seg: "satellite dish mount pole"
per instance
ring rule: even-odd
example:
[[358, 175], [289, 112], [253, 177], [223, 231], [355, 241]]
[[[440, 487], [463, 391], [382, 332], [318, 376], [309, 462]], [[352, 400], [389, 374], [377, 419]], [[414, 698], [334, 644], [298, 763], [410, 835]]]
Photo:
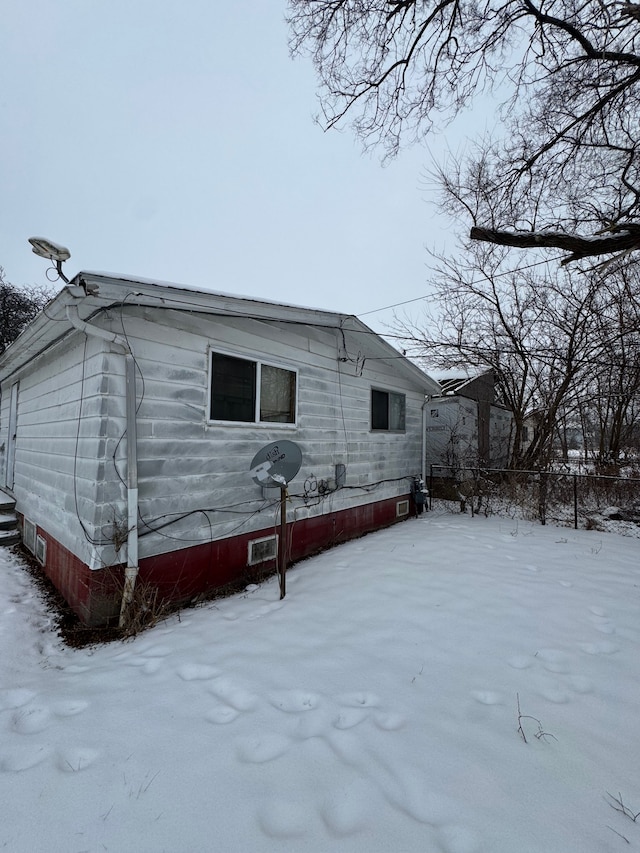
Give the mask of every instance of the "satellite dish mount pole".
[[278, 555], [280, 590], [280, 600], [284, 599], [286, 592], [286, 571], [287, 561], [286, 532], [287, 522], [286, 511], [287, 489], [286, 485], [281, 485], [280, 490], [280, 537]]
[[294, 442], [284, 439], [264, 446], [253, 458], [250, 468], [250, 474], [255, 484], [263, 488], [280, 487], [280, 529], [277, 556], [277, 568], [280, 585], [280, 600], [284, 599], [286, 592], [287, 542], [287, 490], [288, 484], [299, 472], [302, 461], [302, 454], [300, 449]]

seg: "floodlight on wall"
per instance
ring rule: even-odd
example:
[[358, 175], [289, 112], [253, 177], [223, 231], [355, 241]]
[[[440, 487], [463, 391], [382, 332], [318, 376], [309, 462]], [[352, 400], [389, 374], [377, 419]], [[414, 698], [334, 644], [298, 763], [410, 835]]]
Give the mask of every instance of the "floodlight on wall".
[[54, 262], [57, 274], [67, 285], [70, 281], [62, 271], [62, 263], [70, 258], [70, 251], [65, 247], [61, 245], [42, 237], [32, 237], [28, 239], [32, 247], [32, 251], [39, 256]]

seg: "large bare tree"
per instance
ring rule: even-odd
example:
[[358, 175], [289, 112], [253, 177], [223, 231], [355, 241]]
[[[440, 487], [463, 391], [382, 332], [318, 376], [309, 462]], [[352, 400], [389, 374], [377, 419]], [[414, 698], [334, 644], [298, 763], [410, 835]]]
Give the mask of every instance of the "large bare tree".
[[[633, 323], [629, 300], [637, 299], [638, 283], [629, 281], [624, 267], [585, 275], [581, 271], [550, 264], [544, 268], [510, 269], [506, 250], [475, 243], [464, 260], [443, 258], [435, 264], [436, 310], [421, 321], [397, 319], [394, 331], [403, 338], [414, 356], [422, 357], [428, 365], [440, 368], [464, 368], [470, 366], [492, 368], [495, 379], [497, 399], [513, 413], [510, 466], [518, 468], [544, 468], [550, 460], [558, 425], [561, 421], [579, 423], [581, 413], [589, 412], [593, 418], [601, 417], [607, 396], [616, 398], [602, 429], [615, 438], [616, 418], [623, 424], [629, 424], [632, 408], [630, 404], [638, 395], [637, 327]], [[614, 382], [618, 383], [608, 396], [607, 388]]]
[[469, 216], [473, 239], [505, 244], [566, 249], [574, 259], [640, 248], [640, 4], [595, 0], [380, 0], [288, 0], [292, 53], [310, 53], [319, 77], [323, 123], [329, 128], [349, 121], [366, 146], [382, 145], [389, 156], [395, 154], [403, 143], [426, 137], [438, 122], [452, 118], [481, 92], [494, 90], [503, 96], [502, 131], [495, 140], [483, 140], [466, 162], [453, 165], [457, 170], [456, 199]]

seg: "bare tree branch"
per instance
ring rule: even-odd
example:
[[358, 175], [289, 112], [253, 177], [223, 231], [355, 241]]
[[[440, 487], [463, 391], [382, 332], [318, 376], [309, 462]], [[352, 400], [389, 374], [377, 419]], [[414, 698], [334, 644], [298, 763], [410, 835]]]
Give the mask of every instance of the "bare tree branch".
[[592, 237], [586, 237], [560, 232], [515, 232], [494, 230], [486, 228], [473, 227], [470, 232], [470, 239], [506, 246], [521, 248], [556, 248], [571, 252], [570, 256], [564, 260], [563, 264], [584, 258], [610, 253], [626, 252], [640, 248], [640, 224], [628, 224], [610, 230], [617, 232], [607, 235], [596, 235]]

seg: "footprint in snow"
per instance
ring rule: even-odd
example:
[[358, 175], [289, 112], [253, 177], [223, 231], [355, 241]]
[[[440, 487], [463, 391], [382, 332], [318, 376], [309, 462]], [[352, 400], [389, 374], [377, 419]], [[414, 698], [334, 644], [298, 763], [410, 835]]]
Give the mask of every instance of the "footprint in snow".
[[344, 696], [339, 697], [341, 702], [348, 706], [357, 708], [362, 707], [377, 707], [380, 703], [380, 699], [376, 694], [362, 691], [342, 695]]
[[219, 674], [219, 670], [212, 666], [204, 664], [189, 663], [180, 667], [177, 671], [178, 676], [185, 681], [202, 680], [206, 680], [214, 678]]
[[258, 698], [252, 693], [237, 685], [228, 679], [218, 678], [209, 685], [207, 687], [208, 692], [238, 711], [249, 711], [254, 709], [258, 703]]
[[307, 831], [309, 823], [309, 812], [304, 808], [289, 802], [280, 800], [266, 802], [262, 807], [258, 815], [258, 823], [263, 832], [267, 835], [274, 838], [288, 838], [303, 835]]
[[314, 693], [307, 691], [289, 691], [277, 694], [273, 694], [270, 698], [271, 704], [276, 708], [287, 713], [296, 713], [308, 711], [318, 707], [321, 702], [321, 698], [319, 694]]
[[503, 697], [497, 692], [485, 690], [486, 691], [472, 691], [471, 694], [474, 699], [481, 704], [486, 705], [494, 705], [503, 704]]
[[149, 675], [158, 672], [162, 667], [165, 662], [161, 659], [157, 658], [153, 658], [144, 662], [142, 669], [144, 673]]
[[58, 753], [56, 764], [59, 770], [66, 773], [71, 773], [80, 772], [86, 769], [94, 763], [100, 754], [99, 750], [83, 747], [72, 747]]
[[11, 726], [14, 731], [21, 734], [35, 734], [43, 731], [50, 725], [51, 719], [51, 713], [47, 708], [41, 707], [34, 707], [20, 709], [14, 713]]
[[220, 705], [210, 710], [205, 716], [208, 721], [215, 724], [222, 725], [233, 722], [239, 715], [239, 711], [227, 705]]
[[336, 729], [345, 730], [352, 728], [361, 723], [368, 718], [368, 712], [364, 710], [355, 708], [349, 708], [345, 709], [342, 709], [337, 717], [332, 724]]
[[601, 617], [605, 617], [608, 615], [606, 611], [603, 608], [595, 606], [589, 608], [589, 611], [596, 616]]
[[33, 691], [22, 688], [9, 688], [0, 690], [0, 711], [16, 709], [25, 705], [34, 699], [37, 694]]
[[558, 684], [548, 682], [541, 684], [538, 690], [538, 695], [547, 700], [556, 704], [565, 704], [571, 700], [571, 694]]
[[56, 702], [52, 707], [52, 711], [56, 716], [65, 717], [74, 716], [83, 712], [90, 705], [87, 701], [79, 699], [73, 699]]
[[51, 751], [50, 748], [42, 744], [29, 744], [29, 746], [4, 749], [0, 750], [0, 771], [7, 772], [19, 772], [30, 769], [38, 765], [48, 757]]
[[583, 676], [571, 676], [569, 680], [569, 684], [574, 691], [580, 694], [587, 694], [593, 692], [595, 688], [591, 680]]
[[541, 649], [536, 652], [535, 657], [542, 662], [543, 667], [548, 671], [558, 673], [568, 673], [570, 669], [569, 662], [569, 656], [561, 650], [551, 649]]
[[285, 754], [289, 749], [291, 745], [291, 741], [287, 737], [277, 734], [262, 734], [264, 735], [251, 736], [237, 740], [237, 755], [240, 760], [247, 763], [265, 763], [276, 759]]
[[320, 815], [325, 825], [331, 834], [338, 837], [344, 837], [355, 833], [367, 827], [371, 822], [374, 798], [374, 792], [370, 785], [363, 780], [359, 780], [329, 797], [320, 809]]
[[298, 739], [303, 740], [316, 737], [323, 737], [333, 724], [330, 712], [325, 710], [320, 709], [311, 714], [302, 714], [295, 718], [295, 724], [292, 730], [292, 735]]

